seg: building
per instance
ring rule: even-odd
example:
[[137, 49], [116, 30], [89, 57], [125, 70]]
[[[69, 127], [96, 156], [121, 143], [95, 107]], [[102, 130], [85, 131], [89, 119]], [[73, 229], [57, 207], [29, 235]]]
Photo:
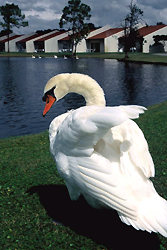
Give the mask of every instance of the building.
[[[138, 33], [139, 35], [135, 45], [135, 47], [131, 48], [131, 52], [132, 51], [147, 53], [154, 53], [167, 52], [167, 45], [165, 41], [160, 41], [159, 43], [155, 42], [154, 37], [154, 36], [167, 35], [167, 25], [153, 25], [151, 26], [144, 26], [140, 28], [138, 28]], [[119, 38], [119, 48], [123, 48], [121, 49], [124, 50], [124, 46], [123, 42], [124, 40], [124, 36], [120, 37]]]
[[[42, 35], [35, 33], [26, 35], [22, 35], [10, 34], [9, 41], [9, 48], [10, 52], [16, 52], [21, 51], [34, 53], [35, 52], [50, 52], [54, 53], [71, 51], [71, 46], [69, 37], [69, 33], [70, 32], [66, 31], [55, 30], [48, 33]], [[114, 52], [123, 51], [123, 42], [124, 32], [123, 28], [112, 28], [107, 25], [105, 26], [91, 31], [86, 39], [82, 39], [82, 40], [77, 46], [77, 52]], [[167, 41], [155, 41], [154, 36], [167, 36], [167, 25], [163, 25], [146, 26], [138, 28], [139, 38], [133, 50], [134, 51], [148, 53], [167, 52]], [[2, 36], [4, 37], [0, 37], [0, 51], [8, 51], [8, 40], [7, 36]]]
[[34, 38], [27, 41], [26, 42], [27, 53], [28, 52], [32, 53], [37, 52], [45, 52], [45, 50], [44, 46], [42, 46], [36, 42], [40, 39], [42, 39], [50, 35], [56, 34], [58, 31], [59, 30], [55, 30], [53, 31], [52, 31], [48, 33], [41, 35], [38, 36]]
[[[109, 25], [104, 26], [104, 27], [91, 31], [86, 39], [82, 39], [82, 41], [78, 43], [77, 48], [77, 53], [92, 52], [117, 52], [118, 50], [118, 37], [122, 35], [123, 28], [116, 28], [112, 29]], [[58, 41], [59, 47], [59, 51], [67, 51], [71, 50], [70, 44], [69, 42], [69, 38], [68, 33], [66, 36], [62, 38]]]
[[46, 36], [36, 39], [34, 43], [35, 45], [35, 49], [36, 47], [38, 51], [39, 47], [41, 50], [42, 48], [44, 52], [59, 52], [60, 48], [61, 49], [58, 42], [63, 38], [67, 36], [69, 34], [65, 31], [58, 31], [56, 32], [51, 34], [50, 32], [47, 36]]
[[96, 34], [90, 34], [86, 40], [87, 42], [87, 47], [88, 51], [99, 52], [118, 52], [119, 47], [118, 44], [118, 38], [121, 36], [123, 36], [123, 28], [110, 28], [108, 29], [103, 31]]
[[21, 36], [22, 35], [17, 35], [13, 33], [9, 35], [9, 39], [8, 40], [8, 36], [4, 36], [0, 37], [0, 52], [5, 52], [6, 51], [7, 53], [8, 49], [8, 41], [10, 44], [10, 40], [11, 41]]
[[[8, 41], [8, 36], [6, 35], [2, 36], [0, 38], [0, 52], [4, 52], [5, 50], [5, 44], [6, 38]], [[10, 35], [9, 33], [9, 38], [17, 35], [13, 33], [11, 33]]]
[[28, 52], [28, 44], [27, 42], [32, 40], [40, 36], [42, 36], [36, 33], [34, 34], [33, 34], [27, 37], [23, 38], [22, 38], [16, 42], [16, 46], [17, 46], [19, 52]]
[[87, 38], [82, 40], [78, 45], [77, 48], [77, 52], [95, 52], [93, 48], [91, 48], [91, 44], [89, 38], [99, 34], [111, 28], [109, 25], [107, 25], [98, 29], [93, 30], [88, 34]]
[[142, 51], [144, 53], [150, 53], [163, 52], [167, 52], [167, 43], [165, 41], [160, 42], [157, 44], [154, 40], [154, 36], [159, 35], [167, 35], [167, 25], [155, 25], [153, 26], [147, 26], [143, 27], [138, 30], [139, 31], [139, 35], [143, 38]]
[[[27, 34], [25, 35], [18, 35], [10, 37], [9, 42], [9, 51], [12, 52], [19, 52], [20, 50], [21, 49], [17, 46], [17, 42], [21, 40], [29, 37], [33, 35], [34, 34]], [[8, 49], [8, 39], [6, 39], [5, 44], [5, 50], [7, 53]]]

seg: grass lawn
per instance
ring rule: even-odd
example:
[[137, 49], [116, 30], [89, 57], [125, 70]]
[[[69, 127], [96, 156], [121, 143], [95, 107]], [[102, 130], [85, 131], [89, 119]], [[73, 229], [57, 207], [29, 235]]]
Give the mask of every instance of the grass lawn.
[[[157, 234], [138, 231], [120, 222], [116, 212], [104, 210], [100, 211], [90, 208], [82, 198], [77, 202], [70, 201], [67, 191], [62, 180], [57, 173], [54, 162], [50, 155], [49, 148], [48, 131], [39, 134], [9, 138], [0, 140], [0, 218], [1, 222], [0, 233], [0, 249], [22, 250], [33, 249], [78, 249], [86, 250], [93, 249], [149, 249], [159, 249], [163, 250], [167, 249], [167, 239]], [[154, 181], [155, 186], [160, 195], [167, 199], [167, 148], [166, 144], [167, 128], [167, 102], [150, 107], [147, 112], [136, 121], [142, 129], [148, 141], [151, 153], [155, 164], [156, 174]], [[53, 220], [63, 223], [63, 225], [54, 225]]]
[[[128, 53], [129, 58], [126, 60], [131, 62], [148, 63], [156, 63], [167, 64], [167, 53], [165, 56], [153, 54], [147, 53]], [[83, 57], [97, 58], [114, 59], [122, 60], [124, 57], [124, 53], [78, 53], [78, 56], [82, 58]]]
[[[147, 53], [128, 53], [129, 59], [128, 57], [128, 61], [133, 62], [146, 63], [150, 63], [167, 64], [167, 53], [165, 56]], [[52, 57], [55, 55], [57, 55], [59, 57], [63, 57], [64, 55], [69, 56], [72, 54], [68, 53], [33, 53], [15, 52], [8, 53], [4, 52], [0, 52], [0, 57], [7, 57], [5, 56], [14, 57], [30, 57], [33, 55], [44, 57]], [[79, 53], [77, 54], [79, 58], [95, 58], [112, 59], [116, 59], [120, 60], [124, 58], [124, 53], [118, 53], [114, 52], [112, 53]]]

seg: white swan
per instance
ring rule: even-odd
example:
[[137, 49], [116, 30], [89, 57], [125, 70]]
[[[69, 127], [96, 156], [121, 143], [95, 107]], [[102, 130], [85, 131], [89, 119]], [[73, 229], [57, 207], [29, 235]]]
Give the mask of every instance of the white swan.
[[167, 201], [159, 196], [149, 178], [154, 176], [154, 165], [151, 156], [149, 152], [147, 143], [142, 132], [135, 122], [131, 120], [139, 117], [139, 114], [143, 113], [146, 108], [139, 106], [127, 106], [105, 107], [105, 100], [103, 91], [96, 81], [88, 76], [76, 73], [70, 74], [66, 73], [55, 76], [48, 81], [45, 87], [43, 100], [47, 102], [43, 114], [44, 116], [49, 110], [54, 102], [62, 98], [69, 92], [75, 92], [85, 97], [86, 102], [86, 106], [77, 109], [58, 116], [51, 122], [49, 130], [50, 138], [50, 150], [55, 160], [58, 171], [64, 179], [68, 189], [71, 200], [77, 200], [81, 193], [90, 205], [96, 208], [105, 207], [116, 209], [121, 220], [128, 225], [131, 225], [138, 230], [142, 230], [158, 232], [167, 238]]

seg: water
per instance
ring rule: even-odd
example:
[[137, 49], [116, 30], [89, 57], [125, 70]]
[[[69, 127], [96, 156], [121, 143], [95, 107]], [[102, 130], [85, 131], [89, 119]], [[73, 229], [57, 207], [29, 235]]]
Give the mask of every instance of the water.
[[31, 58], [0, 58], [0, 138], [28, 134], [38, 133], [47, 129], [51, 121], [54, 117], [71, 109], [85, 104], [83, 97], [75, 94], [70, 94], [55, 104], [45, 118], [42, 117], [42, 112], [45, 104], [42, 102], [43, 90], [46, 83], [51, 77], [59, 73], [71, 72], [75, 72], [87, 74], [97, 80], [104, 90], [106, 98], [107, 105], [119, 105], [134, 104], [147, 106], [167, 100], [167, 67], [162, 65], [140, 64], [135, 64], [131, 63], [127, 64], [116, 60], [104, 59], [84, 59], [75, 60], [59, 58], [58, 59], [50, 58], [33, 59]]

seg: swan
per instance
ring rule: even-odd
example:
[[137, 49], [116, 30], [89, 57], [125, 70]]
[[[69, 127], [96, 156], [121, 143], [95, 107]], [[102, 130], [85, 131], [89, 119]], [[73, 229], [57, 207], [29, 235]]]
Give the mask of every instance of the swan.
[[68, 93], [73, 92], [80, 94], [85, 98], [86, 105], [75, 110], [71, 110], [53, 119], [49, 127], [50, 150], [56, 163], [57, 170], [64, 179], [66, 185], [71, 199], [76, 201], [81, 194], [91, 206], [97, 208], [111, 208], [116, 210], [122, 222], [128, 225], [132, 225], [136, 230], [145, 230], [149, 232], [158, 232], [167, 238], [167, 201], [158, 194], [149, 178], [154, 177], [155, 173], [153, 161], [149, 151], [147, 142], [141, 130], [133, 120], [139, 117], [146, 109], [145, 107], [134, 105], [107, 107], [106, 104], [103, 90], [95, 80], [86, 75], [75, 73], [66, 73], [56, 75], [49, 80], [45, 86], [43, 99], [46, 103], [43, 113], [44, 117], [54, 103], [62, 98]]

